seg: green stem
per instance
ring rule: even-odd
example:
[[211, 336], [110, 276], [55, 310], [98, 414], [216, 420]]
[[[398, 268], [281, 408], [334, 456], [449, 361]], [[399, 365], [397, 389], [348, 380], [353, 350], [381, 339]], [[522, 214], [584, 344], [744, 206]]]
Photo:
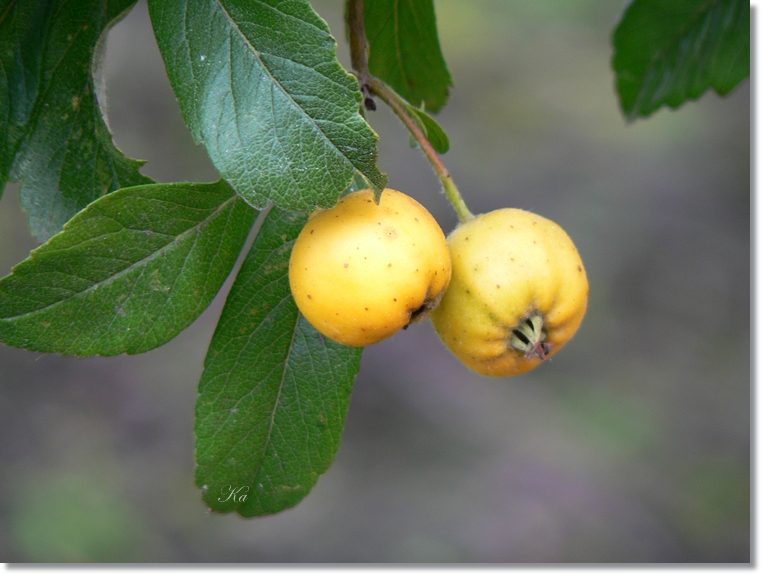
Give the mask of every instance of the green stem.
[[365, 32], [364, 21], [364, 0], [348, 0], [346, 18], [349, 31], [350, 54], [352, 66], [357, 74], [360, 88], [365, 98], [365, 108], [375, 110], [375, 104], [370, 95], [376, 95], [388, 105], [402, 121], [425, 154], [443, 185], [445, 195], [453, 206], [462, 224], [474, 217], [461, 196], [449, 172], [416, 121], [411, 117], [401, 97], [383, 82], [371, 75], [368, 66], [369, 46]]
[[370, 91], [385, 102], [401, 120], [423, 151], [443, 185], [445, 195], [453, 206], [462, 224], [475, 217], [468, 208], [458, 190], [451, 175], [418, 124], [408, 112], [400, 97], [388, 86], [378, 78], [370, 77]]

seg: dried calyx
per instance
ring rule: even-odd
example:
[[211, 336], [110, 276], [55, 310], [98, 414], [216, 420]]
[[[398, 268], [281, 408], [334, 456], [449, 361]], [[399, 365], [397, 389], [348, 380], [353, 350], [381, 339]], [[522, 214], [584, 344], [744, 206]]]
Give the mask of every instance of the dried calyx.
[[545, 361], [549, 360], [548, 355], [553, 344], [545, 341], [546, 337], [546, 333], [543, 329], [543, 316], [537, 312], [520, 321], [517, 327], [512, 330], [510, 341], [511, 346], [515, 349], [523, 353], [529, 360], [536, 356]]

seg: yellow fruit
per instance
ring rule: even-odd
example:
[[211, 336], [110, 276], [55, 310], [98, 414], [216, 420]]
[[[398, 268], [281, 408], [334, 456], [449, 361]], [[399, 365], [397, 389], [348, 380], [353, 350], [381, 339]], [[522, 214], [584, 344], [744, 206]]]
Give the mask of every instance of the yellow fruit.
[[562, 228], [550, 220], [523, 210], [507, 208], [480, 215], [456, 228], [448, 238], [453, 268], [451, 284], [437, 309], [432, 312], [431, 319], [443, 342], [466, 366], [483, 375], [496, 376], [517, 375], [530, 370], [559, 351], [578, 329], [586, 312], [589, 287], [583, 263], [572, 241]]
[[289, 277], [292, 293], [301, 312], [315, 328], [330, 339], [346, 345], [360, 347], [375, 343], [392, 335], [412, 322], [425, 318], [431, 308], [436, 306], [450, 281], [451, 267], [449, 251], [445, 235], [432, 215], [416, 200], [396, 190], [385, 189], [377, 206], [369, 189], [348, 194], [333, 208], [318, 212], [309, 220], [295, 242], [290, 260]]

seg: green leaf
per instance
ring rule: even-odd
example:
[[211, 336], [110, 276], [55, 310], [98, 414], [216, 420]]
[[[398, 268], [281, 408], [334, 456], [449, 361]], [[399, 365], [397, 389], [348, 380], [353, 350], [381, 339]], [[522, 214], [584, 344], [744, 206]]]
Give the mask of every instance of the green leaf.
[[628, 7], [613, 34], [614, 50], [613, 67], [616, 73], [616, 84], [623, 112], [629, 120], [647, 116], [665, 104], [674, 109], [690, 99], [698, 99], [710, 86], [723, 96], [750, 74], [750, 6], [748, 0], [634, 0]]
[[368, 183], [356, 172], [349, 187], [344, 191], [342, 195], [346, 195], [360, 190], [368, 189], [369, 187]]
[[336, 58], [336, 43], [324, 21], [313, 11], [307, 0], [150, 0], [149, 6], [155, 33], [173, 87], [185, 119], [196, 141], [203, 143], [219, 172], [251, 206], [265, 207], [269, 200], [286, 209], [301, 210], [333, 206], [357, 170], [377, 189], [385, 188], [387, 178], [376, 168], [377, 136], [359, 113], [362, 97], [356, 79], [343, 69]]
[[208, 306], [229, 274], [245, 241], [256, 214], [225, 182], [210, 184], [156, 184], [122, 189], [96, 200], [66, 224], [62, 232], [31, 253], [30, 257], [16, 266], [11, 274], [0, 280], [0, 341], [8, 345], [36, 351], [88, 356], [142, 353], [162, 345], [182, 331]]
[[0, 11], [0, 195], [7, 181], [20, 181], [20, 202], [27, 213], [30, 229], [43, 242], [59, 231], [74, 214], [105, 193], [121, 187], [150, 183], [150, 179], [138, 173], [142, 162], [126, 158], [115, 146], [99, 106], [101, 79], [101, 68], [105, 31], [131, 9], [136, 0], [9, 0]]
[[437, 153], [444, 154], [449, 150], [450, 145], [448, 136], [442, 127], [430, 116], [423, 111], [407, 104], [404, 104], [407, 110], [419, 126]]
[[224, 512], [236, 511], [245, 517], [273, 513], [295, 505], [308, 494], [320, 475], [329, 468], [338, 449], [354, 379], [358, 371], [362, 349], [345, 347], [323, 337], [299, 313], [290, 292], [288, 270], [291, 248], [307, 217], [275, 208], [269, 213], [232, 287], [206, 357], [196, 408], [196, 481], [202, 492], [205, 503], [213, 510]]
[[424, 104], [427, 110], [436, 113], [446, 104], [452, 82], [439, 44], [433, 0], [364, 0], [364, 21], [369, 47], [369, 68], [371, 73], [393, 87], [396, 92], [415, 106], [420, 107]]

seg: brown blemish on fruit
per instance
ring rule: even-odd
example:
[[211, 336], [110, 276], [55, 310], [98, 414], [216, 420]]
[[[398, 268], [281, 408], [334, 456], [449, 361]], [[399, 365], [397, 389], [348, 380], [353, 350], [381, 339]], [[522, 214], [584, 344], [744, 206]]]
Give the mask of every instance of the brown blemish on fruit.
[[349, 267], [349, 264], [348, 263], [344, 263], [344, 267], [347, 268]]

